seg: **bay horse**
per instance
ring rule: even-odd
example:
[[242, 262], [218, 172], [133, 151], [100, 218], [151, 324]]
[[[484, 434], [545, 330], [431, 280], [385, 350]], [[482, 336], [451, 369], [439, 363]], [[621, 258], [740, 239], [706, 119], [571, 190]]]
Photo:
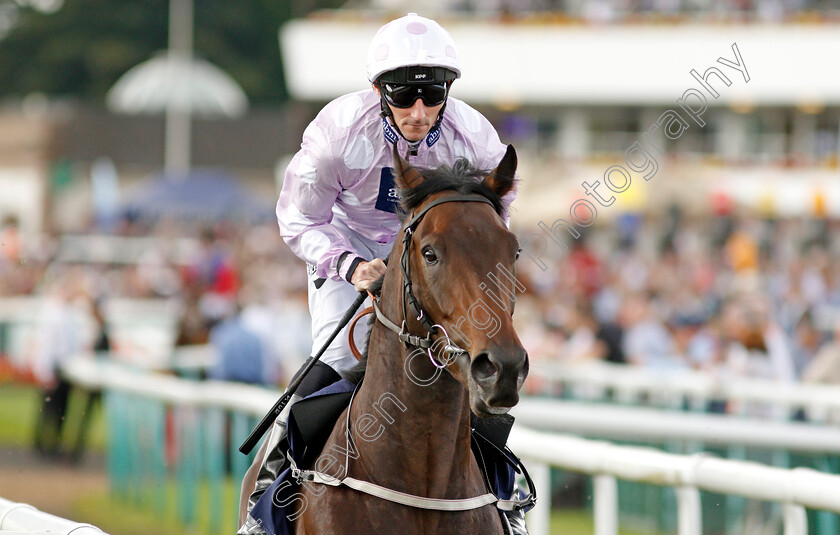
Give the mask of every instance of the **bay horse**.
[[[502, 198], [513, 189], [517, 158], [511, 145], [495, 170], [481, 172], [462, 159], [452, 168], [421, 170], [410, 166], [395, 152], [395, 180], [401, 190], [404, 216], [402, 240], [396, 239], [383, 280], [377, 320], [370, 330], [364, 378], [351, 403], [338, 420], [321, 452], [348, 451], [347, 456], [319, 456], [314, 468], [337, 478], [344, 475], [401, 493], [443, 500], [462, 500], [487, 493], [486, 481], [471, 451], [470, 413], [486, 419], [507, 412], [519, 399], [518, 392], [528, 372], [528, 357], [513, 327], [512, 314], [515, 297], [499, 291], [488, 297], [488, 276], [502, 280], [500, 268], [514, 274], [519, 251], [518, 240], [505, 224]], [[503, 534], [502, 522], [493, 503], [464, 511], [429, 510], [396, 503], [349, 487], [305, 484], [300, 487], [307, 506], [294, 524], [297, 535], [377, 533], [426, 534]], [[423, 337], [438, 342], [430, 349], [411, 345]], [[477, 312], [476, 304], [484, 305], [483, 315]]]

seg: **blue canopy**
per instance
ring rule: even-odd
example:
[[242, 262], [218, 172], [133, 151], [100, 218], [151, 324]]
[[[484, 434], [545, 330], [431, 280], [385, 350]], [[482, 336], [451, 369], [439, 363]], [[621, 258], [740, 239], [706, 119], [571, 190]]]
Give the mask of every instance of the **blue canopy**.
[[249, 220], [274, 219], [274, 199], [259, 196], [245, 189], [231, 173], [222, 170], [210, 169], [195, 169], [185, 176], [175, 176], [163, 174], [156, 175], [147, 183], [131, 194], [122, 203], [122, 213], [132, 218], [151, 219], [162, 217], [181, 219], [217, 220], [224, 219]]

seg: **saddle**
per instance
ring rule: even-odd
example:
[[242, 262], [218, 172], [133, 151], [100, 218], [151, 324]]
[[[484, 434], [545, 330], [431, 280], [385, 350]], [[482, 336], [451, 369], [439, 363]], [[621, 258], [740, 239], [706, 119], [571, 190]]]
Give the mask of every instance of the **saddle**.
[[[311, 467], [330, 435], [339, 416], [349, 404], [356, 385], [346, 380], [340, 380], [311, 395], [292, 406], [288, 422], [288, 455], [299, 467]], [[505, 446], [513, 421], [513, 417], [505, 416], [487, 420], [472, 418], [472, 450], [489, 488], [496, 495], [504, 499], [510, 499], [514, 487], [515, 473], [519, 473], [521, 465]], [[291, 469], [287, 467], [266, 490], [254, 506], [246, 521], [244, 533], [256, 533], [272, 535], [290, 535], [294, 533], [293, 522], [305, 507], [305, 503], [298, 492], [300, 482], [296, 481]], [[532, 489], [533, 485], [523, 466], [523, 473]]]
[[[342, 380], [298, 402], [291, 409], [291, 415], [289, 419], [290, 431], [296, 437], [295, 444], [302, 466], [311, 466], [329, 437], [339, 416], [349, 404], [356, 385], [346, 380]], [[485, 481], [496, 489], [501, 470], [509, 465], [518, 472], [517, 459], [511, 459], [506, 445], [514, 420], [509, 414], [484, 419], [471, 416], [472, 451], [484, 473]], [[510, 474], [507, 485], [499, 488], [512, 488], [514, 474]]]

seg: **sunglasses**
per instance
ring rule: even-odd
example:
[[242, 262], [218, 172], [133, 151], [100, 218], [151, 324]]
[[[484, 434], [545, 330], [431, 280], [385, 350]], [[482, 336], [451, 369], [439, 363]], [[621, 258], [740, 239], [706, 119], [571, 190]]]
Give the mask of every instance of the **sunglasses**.
[[429, 107], [434, 107], [444, 103], [448, 95], [449, 83], [421, 84], [412, 84], [408, 85], [387, 83], [380, 84], [380, 90], [387, 103], [394, 107], [403, 109], [411, 107], [418, 98], [422, 100], [425, 105]]

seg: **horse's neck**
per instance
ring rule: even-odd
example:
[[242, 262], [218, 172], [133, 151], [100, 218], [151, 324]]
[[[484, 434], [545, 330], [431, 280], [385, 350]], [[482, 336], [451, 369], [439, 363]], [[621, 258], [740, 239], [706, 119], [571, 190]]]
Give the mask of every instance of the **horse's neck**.
[[[369, 420], [360, 419], [366, 414], [373, 416], [384, 429], [375, 440], [357, 440], [363, 458], [376, 459], [376, 465], [391, 464], [391, 471], [380, 468], [375, 473], [394, 480], [395, 484], [402, 482], [426, 482], [425, 488], [404, 489], [404, 491], [434, 496], [461, 497], [451, 495], [463, 490], [475, 481], [475, 464], [471, 461], [468, 395], [464, 387], [443, 369], [435, 381], [426, 384], [434, 375], [436, 370], [425, 353], [416, 355], [411, 362], [412, 377], [406, 371], [404, 364], [411, 354], [411, 348], [405, 349], [392, 332], [377, 323], [370, 336], [367, 368], [363, 385], [355, 398], [351, 419], [356, 422], [356, 435], [359, 431], [359, 422], [367, 422], [372, 430], [380, 429]], [[401, 323], [401, 313], [395, 309], [385, 314]]]

